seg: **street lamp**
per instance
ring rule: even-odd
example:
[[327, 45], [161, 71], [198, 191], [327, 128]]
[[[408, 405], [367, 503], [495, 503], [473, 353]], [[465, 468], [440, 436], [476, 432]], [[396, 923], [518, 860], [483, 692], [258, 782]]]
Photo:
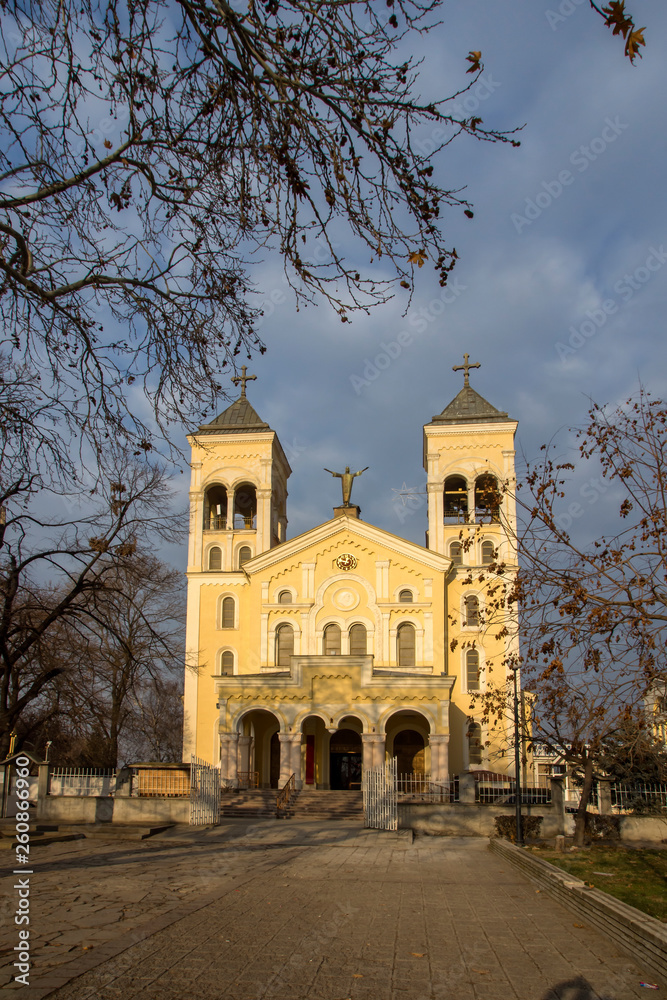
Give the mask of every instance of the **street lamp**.
[[518, 664], [511, 668], [513, 672], [514, 696], [514, 738], [515, 760], [515, 793], [516, 815], [516, 837], [515, 842], [517, 846], [523, 846], [523, 837], [521, 811], [521, 753], [519, 707], [519, 697], [517, 675], [518, 677]]

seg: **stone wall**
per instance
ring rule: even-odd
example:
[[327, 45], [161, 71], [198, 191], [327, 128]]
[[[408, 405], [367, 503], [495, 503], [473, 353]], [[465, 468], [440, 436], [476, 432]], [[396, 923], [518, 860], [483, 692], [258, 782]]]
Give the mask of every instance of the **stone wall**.
[[91, 796], [47, 796], [39, 799], [37, 807], [37, 821], [43, 823], [75, 824], [108, 822], [130, 824], [189, 823], [190, 802], [189, 798], [159, 797], [120, 797], [116, 798]]

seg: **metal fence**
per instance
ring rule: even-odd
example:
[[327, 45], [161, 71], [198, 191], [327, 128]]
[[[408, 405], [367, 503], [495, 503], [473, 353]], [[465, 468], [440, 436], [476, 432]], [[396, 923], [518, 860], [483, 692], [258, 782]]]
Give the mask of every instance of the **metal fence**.
[[[516, 795], [516, 783], [514, 777], [488, 772], [475, 773], [475, 801], [481, 804], [514, 804]], [[520, 791], [522, 804], [551, 804], [551, 788], [540, 781], [521, 786]]]
[[209, 824], [218, 825], [220, 820], [220, 803], [221, 775], [220, 768], [214, 767], [192, 755], [190, 771], [190, 825], [204, 825]]
[[397, 785], [397, 760], [393, 758], [377, 769], [369, 769], [364, 771], [362, 777], [363, 806], [364, 810], [364, 823], [365, 827], [377, 829], [398, 830]]
[[54, 796], [113, 796], [116, 790], [116, 771], [102, 768], [60, 767], [50, 768], [49, 795]]
[[158, 766], [151, 768], [132, 768], [132, 774], [131, 795], [141, 797], [171, 797], [186, 798], [190, 796], [191, 783], [190, 776], [190, 765], [186, 764], [179, 768], [162, 768]]
[[621, 782], [611, 783], [610, 788], [612, 810], [617, 813], [626, 813], [667, 812], [667, 784], [663, 783]]
[[437, 802], [459, 802], [459, 776], [455, 775], [446, 782], [432, 782], [430, 774], [412, 774], [397, 775], [397, 790], [399, 802], [412, 801]]

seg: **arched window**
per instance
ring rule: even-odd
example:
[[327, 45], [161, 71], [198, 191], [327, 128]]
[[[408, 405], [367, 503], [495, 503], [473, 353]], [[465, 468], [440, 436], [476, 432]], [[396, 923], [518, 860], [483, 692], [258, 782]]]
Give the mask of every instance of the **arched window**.
[[222, 552], [220, 547], [214, 546], [209, 551], [209, 570], [221, 570], [222, 566]]
[[255, 529], [256, 525], [257, 503], [255, 486], [250, 483], [244, 483], [236, 487], [234, 498], [234, 527], [238, 529]]
[[366, 627], [362, 624], [353, 624], [349, 631], [350, 655], [366, 655], [367, 651], [367, 632]]
[[244, 564], [252, 558], [252, 549], [248, 546], [242, 546], [239, 550], [238, 559], [239, 569], [243, 567]]
[[411, 590], [405, 589], [400, 591], [399, 596], [399, 603], [413, 603], [413, 594]]
[[326, 626], [323, 637], [323, 651], [324, 655], [339, 655], [341, 651], [341, 630], [338, 624], [333, 623]]
[[476, 691], [480, 690], [479, 670], [479, 654], [477, 650], [473, 649], [469, 649], [466, 653], [466, 682], [468, 691]]
[[467, 736], [468, 741], [469, 759], [470, 764], [482, 764], [482, 732], [481, 725], [477, 723], [471, 722], [468, 727]]
[[278, 604], [292, 604], [293, 600], [292, 595], [290, 591], [284, 590], [279, 593], [278, 598]]
[[500, 493], [496, 478], [488, 473], [478, 477], [475, 483], [475, 517], [477, 522], [499, 522], [500, 510]]
[[221, 624], [221, 628], [235, 628], [235, 602], [233, 597], [228, 596], [223, 598], [222, 605]]
[[489, 565], [493, 563], [494, 559], [494, 546], [493, 541], [487, 540], [482, 543], [481, 549], [482, 557], [482, 565]]
[[462, 476], [450, 476], [444, 482], [444, 524], [465, 523], [468, 519], [468, 490], [467, 481]]
[[227, 492], [225, 487], [220, 485], [213, 485], [207, 489], [204, 502], [204, 528], [210, 530], [221, 530], [226, 528], [227, 524]]
[[479, 601], [476, 595], [467, 595], [465, 599], [465, 622], [466, 626], [477, 627], [479, 626]]
[[230, 651], [223, 651], [221, 658], [221, 675], [232, 675], [234, 666], [234, 654]]
[[449, 553], [451, 558], [455, 566], [462, 566], [462, 546], [460, 542], [450, 542]]
[[416, 662], [415, 657], [415, 627], [410, 623], [403, 623], [397, 627], [397, 659], [398, 665], [407, 667], [414, 666]]
[[285, 623], [278, 626], [275, 633], [275, 660], [276, 666], [289, 668], [291, 663], [291, 657], [294, 651], [294, 632], [291, 625]]

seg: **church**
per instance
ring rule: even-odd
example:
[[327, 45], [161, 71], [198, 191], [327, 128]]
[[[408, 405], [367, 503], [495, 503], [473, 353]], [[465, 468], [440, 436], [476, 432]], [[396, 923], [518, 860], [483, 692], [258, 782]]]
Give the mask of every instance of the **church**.
[[424, 547], [364, 521], [351, 498], [366, 470], [331, 472], [340, 482], [342, 497], [331, 518], [294, 538], [287, 538], [287, 486], [291, 470], [277, 434], [258, 414], [247, 397], [246, 367], [234, 382], [241, 385], [239, 398], [192, 437], [185, 686], [184, 760], [193, 754], [220, 767], [223, 787], [281, 787], [294, 773], [297, 788], [359, 789], [362, 771], [396, 756], [398, 773], [445, 784], [451, 775], [479, 769], [513, 774], [510, 724], [487, 728], [475, 696], [490, 680], [505, 684], [515, 636], [486, 627], [486, 605], [496, 570], [507, 580], [517, 568], [513, 543], [515, 520], [513, 496], [516, 422], [483, 398], [470, 384], [470, 365], [465, 354], [463, 388], [423, 429], [423, 456], [426, 478], [428, 528]]

